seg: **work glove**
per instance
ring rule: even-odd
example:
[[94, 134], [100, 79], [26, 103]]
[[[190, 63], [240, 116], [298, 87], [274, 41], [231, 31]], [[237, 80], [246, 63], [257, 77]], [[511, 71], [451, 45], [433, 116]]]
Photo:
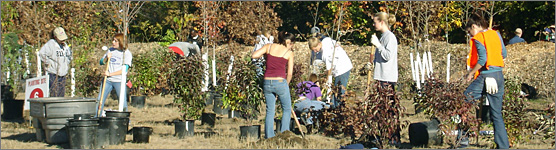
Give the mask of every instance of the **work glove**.
[[487, 77], [485, 80], [486, 88], [487, 93], [490, 94], [494, 94], [498, 92], [498, 88], [497, 83], [495, 79], [491, 77]]
[[376, 35], [372, 35], [371, 40], [371, 44], [375, 45], [377, 47], [382, 47], [382, 46], [379, 40]]

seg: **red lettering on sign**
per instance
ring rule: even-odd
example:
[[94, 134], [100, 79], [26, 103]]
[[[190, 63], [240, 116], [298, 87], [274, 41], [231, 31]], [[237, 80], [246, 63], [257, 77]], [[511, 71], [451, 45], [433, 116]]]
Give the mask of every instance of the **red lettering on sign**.
[[34, 81], [30, 81], [28, 86], [32, 86], [37, 85], [40, 83], [40, 80], [32, 80]]

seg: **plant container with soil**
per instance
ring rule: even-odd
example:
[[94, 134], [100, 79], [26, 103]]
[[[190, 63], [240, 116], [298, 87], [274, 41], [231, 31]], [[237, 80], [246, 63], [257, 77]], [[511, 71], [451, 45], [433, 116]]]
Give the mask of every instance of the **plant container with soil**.
[[18, 100], [14, 99], [14, 92], [12, 91], [12, 87], [8, 85], [1, 85], [2, 91], [1, 96], [1, 100], [3, 104], [3, 109], [2, 107], [3, 112], [2, 116], [2, 120], [12, 120], [23, 119], [23, 114], [24, 100]]
[[230, 109], [232, 111], [238, 111], [241, 117], [247, 119], [247, 126], [240, 126], [240, 138], [248, 138], [246, 137], [260, 138], [260, 125], [253, 125], [254, 120], [255, 120], [260, 112], [260, 106], [263, 99], [263, 95], [262, 90], [259, 85], [260, 83], [257, 75], [255, 69], [257, 67], [248, 60], [243, 60], [239, 59], [233, 66], [234, 70], [230, 75], [229, 86], [225, 88], [222, 100], [225, 107]]
[[174, 136], [178, 137], [179, 138], [183, 138], [187, 136], [193, 136], [194, 134], [194, 120], [188, 120], [184, 121], [180, 120], [178, 120], [174, 122], [175, 128], [175, 132]]
[[201, 120], [201, 125], [207, 124], [208, 125], [212, 127], [216, 126], [215, 125], [216, 118], [216, 114], [212, 113], [202, 113]]
[[2, 110], [3, 108], [2, 120], [18, 120], [23, 119], [23, 114], [24, 100], [8, 99], [2, 99], [3, 106]]
[[[186, 135], [191, 136], [193, 135], [194, 121], [200, 118], [205, 106], [206, 95], [205, 91], [202, 91], [204, 71], [203, 61], [199, 55], [190, 56], [179, 59], [172, 62], [172, 68], [170, 68], [170, 76], [172, 76], [168, 82], [171, 88], [171, 92], [174, 96], [174, 103], [178, 106], [178, 110], [182, 113], [178, 122], [174, 122], [175, 126], [175, 135], [181, 138]], [[180, 120], [186, 120], [185, 122]]]
[[131, 103], [130, 105], [137, 108], [143, 108], [145, 106], [146, 96], [131, 96]]

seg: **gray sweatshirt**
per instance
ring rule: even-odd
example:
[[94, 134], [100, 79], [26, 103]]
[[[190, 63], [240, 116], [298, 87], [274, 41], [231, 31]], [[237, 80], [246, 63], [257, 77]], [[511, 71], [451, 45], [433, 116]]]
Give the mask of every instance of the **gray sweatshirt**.
[[397, 82], [398, 78], [398, 56], [397, 52], [398, 44], [397, 40], [395, 36], [391, 31], [383, 32], [379, 40], [383, 47], [377, 47], [375, 51], [374, 60], [375, 69], [374, 72], [374, 80], [393, 82]]
[[72, 52], [70, 48], [65, 44], [61, 45], [56, 42], [56, 40], [52, 39], [51, 39], [44, 45], [43, 45], [39, 51], [39, 55], [41, 59], [41, 61], [45, 63], [47, 66], [46, 72], [50, 73], [55, 74], [59, 76], [63, 76], [67, 75], [71, 60], [72, 60]]

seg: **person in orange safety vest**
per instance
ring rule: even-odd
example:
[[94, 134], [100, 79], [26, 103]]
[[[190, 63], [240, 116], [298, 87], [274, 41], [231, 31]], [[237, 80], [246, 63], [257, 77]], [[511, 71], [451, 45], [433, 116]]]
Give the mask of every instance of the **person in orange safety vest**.
[[[468, 55], [467, 66], [470, 68], [467, 74], [467, 82], [472, 81], [465, 91], [466, 101], [471, 103], [485, 95], [490, 105], [490, 119], [492, 120], [494, 128], [494, 141], [499, 149], [508, 149], [510, 146], [502, 115], [502, 111], [504, 90], [504, 78], [502, 72], [504, 65], [504, 60], [507, 54], [502, 38], [498, 32], [494, 30], [486, 28], [488, 26], [485, 20], [480, 16], [473, 16], [468, 22], [465, 29], [468, 34], [472, 37], [470, 41], [471, 49]], [[466, 136], [467, 131], [463, 131], [461, 136], [458, 137], [462, 138], [460, 148], [464, 148], [469, 144], [468, 139]]]

